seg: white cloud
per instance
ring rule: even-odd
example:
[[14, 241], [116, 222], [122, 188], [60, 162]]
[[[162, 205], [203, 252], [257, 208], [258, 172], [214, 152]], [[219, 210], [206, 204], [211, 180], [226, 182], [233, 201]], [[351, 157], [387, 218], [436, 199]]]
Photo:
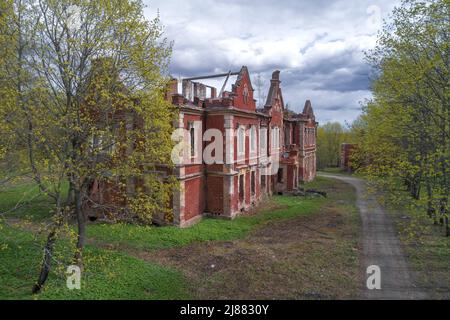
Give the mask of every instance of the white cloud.
[[253, 74], [260, 73], [267, 85], [272, 71], [276, 69], [280, 69], [284, 97], [296, 111], [300, 111], [306, 99], [311, 99], [318, 121], [350, 121], [357, 117], [359, 102], [369, 97], [368, 82], [369, 70], [363, 60], [363, 51], [374, 47], [380, 18], [387, 18], [389, 13], [400, 1], [382, 0], [333, 0], [300, 0], [260, 0], [256, 2], [233, 0], [189, 0], [155, 0], [147, 2], [146, 16], [150, 18], [154, 17], [158, 9], [168, 38], [175, 41], [171, 70], [174, 76], [181, 77], [237, 70], [243, 65], [247, 65]]

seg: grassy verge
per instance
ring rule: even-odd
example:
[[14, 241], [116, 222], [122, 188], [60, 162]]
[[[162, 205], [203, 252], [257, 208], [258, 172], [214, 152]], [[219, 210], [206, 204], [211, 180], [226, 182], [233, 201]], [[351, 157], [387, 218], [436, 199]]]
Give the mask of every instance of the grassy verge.
[[339, 167], [327, 167], [329, 168], [325, 168], [318, 170], [325, 173], [340, 174], [349, 174], [348, 171], [345, 170]]
[[319, 168], [318, 173], [331, 174], [336, 175], [353, 176], [361, 178], [364, 178], [364, 174], [359, 172], [350, 172], [339, 167], [333, 167], [329, 168], [326, 168], [320, 169]]
[[417, 285], [423, 289], [430, 299], [450, 299], [450, 238], [443, 236], [442, 227], [433, 225], [433, 222], [428, 218], [423, 210], [411, 209], [407, 209], [407, 206], [395, 207], [390, 206], [388, 210], [394, 222], [405, 252], [409, 261]]
[[[359, 212], [356, 205], [356, 192], [353, 186], [337, 180], [318, 176], [315, 180], [307, 184], [305, 187], [327, 191], [327, 200], [315, 221], [320, 224], [319, 219], [325, 219], [325, 227], [322, 223], [323, 232], [332, 238], [327, 242], [313, 238], [308, 241], [304, 255], [307, 260], [312, 262], [307, 271], [316, 275], [310, 277], [313, 281], [312, 287], [326, 299], [356, 299], [360, 297], [360, 289], [365, 280], [361, 278], [359, 256], [361, 249], [361, 222]], [[307, 292], [306, 298], [314, 299], [316, 296]]]

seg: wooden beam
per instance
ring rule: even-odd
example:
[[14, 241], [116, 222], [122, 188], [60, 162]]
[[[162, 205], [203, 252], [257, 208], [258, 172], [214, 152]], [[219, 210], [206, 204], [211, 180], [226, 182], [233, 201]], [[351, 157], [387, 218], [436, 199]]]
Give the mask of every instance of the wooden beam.
[[229, 73], [228, 73], [223, 85], [219, 93], [218, 97], [221, 98], [222, 98], [222, 95], [224, 91], [226, 85], [229, 78], [232, 73], [231, 74], [231, 70], [230, 69]]
[[188, 80], [188, 81], [204, 79], [208, 79], [222, 77], [226, 77], [237, 75], [239, 75], [239, 72], [233, 72], [229, 71], [231, 72], [220, 74], [204, 76], [200, 76], [188, 78], [184, 78], [183, 80]]

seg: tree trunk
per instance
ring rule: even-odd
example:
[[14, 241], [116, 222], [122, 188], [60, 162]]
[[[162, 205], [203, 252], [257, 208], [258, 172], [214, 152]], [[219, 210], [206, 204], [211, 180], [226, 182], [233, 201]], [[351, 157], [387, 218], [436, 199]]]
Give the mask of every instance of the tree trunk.
[[447, 198], [443, 198], [442, 200], [441, 198], [440, 209], [440, 213], [441, 217], [440, 220], [442, 226], [443, 224], [444, 228], [444, 233], [447, 238], [449, 235], [448, 213], [447, 209]]
[[75, 212], [77, 218], [78, 230], [78, 235], [76, 251], [74, 259], [76, 264], [83, 270], [83, 265], [82, 256], [85, 240], [85, 234], [86, 220], [82, 208], [82, 191], [78, 188], [74, 188]]
[[404, 186], [406, 187], [406, 191], [410, 192], [411, 190], [411, 186], [409, 178], [405, 178], [404, 181]]
[[420, 188], [421, 180], [420, 175], [417, 175], [417, 174], [412, 177], [410, 185], [410, 194], [413, 198], [414, 199], [419, 200], [420, 196]]
[[449, 221], [448, 216], [445, 216], [445, 236], [448, 237], [450, 236], [450, 232]]
[[72, 182], [69, 182], [69, 188], [67, 198], [66, 205], [70, 206], [74, 204], [75, 203], [74, 192], [74, 188]]
[[40, 292], [48, 277], [48, 275], [51, 269], [51, 263], [53, 252], [54, 246], [56, 239], [56, 230], [54, 229], [48, 235], [46, 244], [44, 248], [44, 256], [39, 277], [32, 289], [33, 294]]
[[63, 225], [64, 221], [64, 214], [60, 206], [60, 202], [59, 197], [57, 201], [58, 218], [56, 221], [56, 223], [48, 235], [46, 244], [44, 248], [44, 255], [42, 264], [39, 276], [37, 281], [34, 285], [32, 289], [33, 294], [39, 293], [46, 281], [50, 272], [53, 253], [55, 243], [57, 239], [57, 233], [59, 228]]
[[436, 225], [437, 223], [436, 210], [433, 204], [432, 197], [433, 199], [433, 192], [431, 184], [429, 180], [427, 178], [426, 182], [427, 198], [427, 213], [429, 217], [429, 218], [433, 219], [434, 224]]

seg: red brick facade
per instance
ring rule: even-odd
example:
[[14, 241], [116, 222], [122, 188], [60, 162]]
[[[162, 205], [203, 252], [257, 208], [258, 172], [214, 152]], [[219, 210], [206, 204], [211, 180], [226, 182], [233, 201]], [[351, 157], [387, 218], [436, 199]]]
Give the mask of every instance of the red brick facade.
[[[178, 84], [176, 80], [170, 83], [166, 96], [179, 110], [178, 120], [174, 125], [175, 133], [180, 132], [184, 146], [181, 161], [175, 161], [175, 170], [166, 174], [175, 174], [181, 187], [173, 192], [173, 224], [183, 227], [191, 225], [206, 215], [231, 219], [240, 213], [254, 207], [266, 197], [276, 193], [292, 192], [300, 182], [314, 179], [316, 172], [316, 130], [317, 124], [310, 101], [306, 101], [303, 112], [298, 114], [286, 110], [284, 105], [279, 70], [273, 73], [265, 107], [257, 110], [253, 96], [254, 92], [247, 68], [242, 66], [235, 82], [232, 86], [231, 92], [221, 91], [218, 98], [216, 89], [189, 79], [182, 80], [182, 94], [178, 93]], [[90, 197], [100, 204], [114, 201], [104, 186], [95, 181], [90, 191]], [[133, 189], [142, 180], [138, 177], [127, 182], [127, 188]], [[164, 223], [164, 216], [154, 214], [153, 218], [156, 223]], [[98, 216], [96, 209], [90, 206], [88, 216]], [[207, 99], [207, 87], [211, 93]], [[205, 155], [210, 155], [214, 160], [208, 159]]]
[[[180, 183], [180, 190], [175, 191], [173, 204], [175, 223], [180, 226], [189, 226], [205, 215], [227, 218], [233, 218], [238, 214], [255, 206], [265, 197], [275, 193], [289, 192], [295, 189], [300, 181], [309, 181], [315, 178], [316, 170], [316, 130], [317, 124], [310, 101], [306, 102], [303, 112], [298, 114], [285, 110], [280, 84], [279, 71], [273, 73], [266, 103], [263, 109], [257, 109], [253, 95], [254, 91], [247, 68], [242, 66], [231, 92], [224, 92], [217, 99], [215, 89], [211, 87], [211, 98], [206, 97], [206, 86], [189, 80], [183, 80], [183, 95], [179, 94], [176, 85], [171, 86], [168, 96], [179, 109], [179, 120], [176, 126], [181, 129], [185, 129], [185, 141], [189, 147], [188, 154], [181, 163], [176, 165], [176, 175]], [[213, 143], [208, 134], [212, 128], [223, 135], [223, 161], [208, 162], [202, 157], [203, 153]], [[212, 155], [217, 156], [214, 151]]]
[[348, 143], [343, 143], [341, 146], [341, 161], [340, 161], [342, 169], [350, 172], [354, 169], [351, 163], [351, 156], [354, 151], [357, 145]]

